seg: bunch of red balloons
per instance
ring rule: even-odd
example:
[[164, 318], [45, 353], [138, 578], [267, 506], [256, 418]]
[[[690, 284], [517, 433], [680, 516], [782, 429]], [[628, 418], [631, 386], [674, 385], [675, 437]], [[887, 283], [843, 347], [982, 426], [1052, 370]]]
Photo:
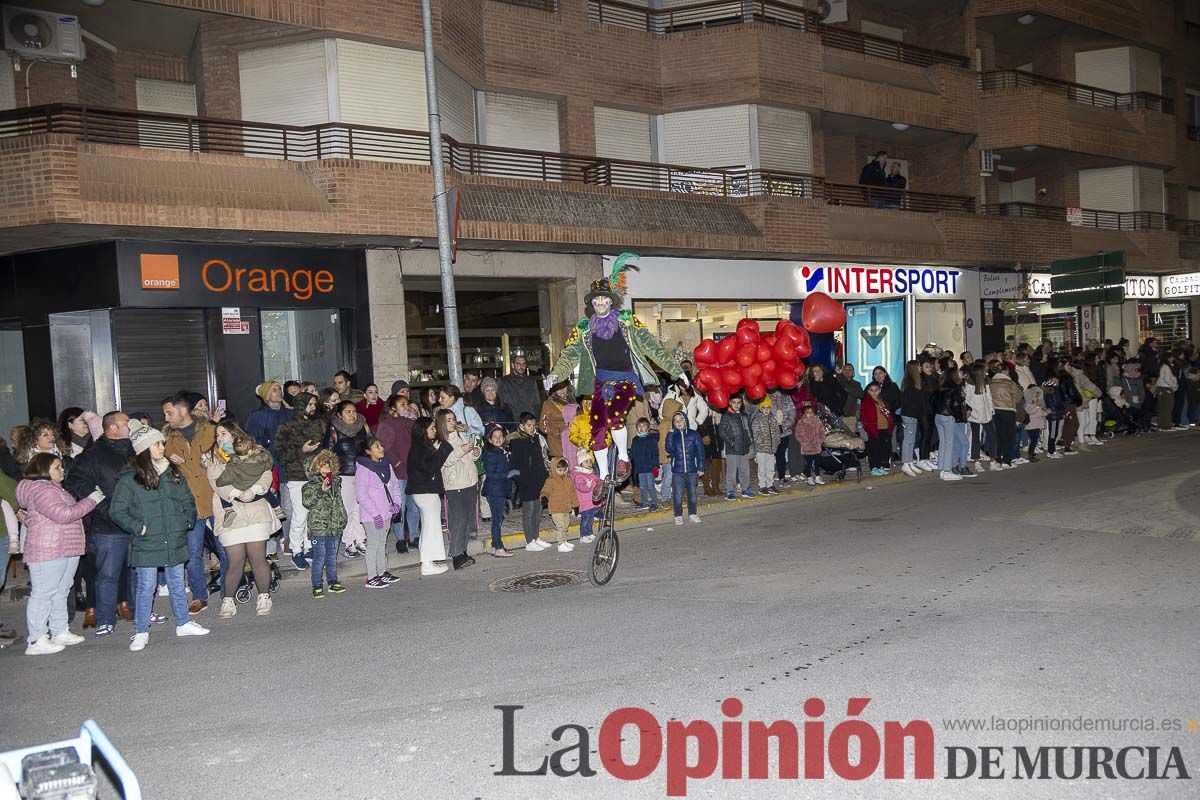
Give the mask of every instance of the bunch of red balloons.
[[814, 293], [804, 302], [803, 311], [804, 328], [788, 320], [777, 322], [774, 333], [762, 337], [759, 324], [753, 319], [742, 319], [737, 324], [735, 334], [722, 339], [719, 344], [711, 338], [703, 340], [692, 352], [697, 371], [693, 384], [698, 390], [706, 392], [709, 405], [719, 409], [727, 406], [731, 394], [743, 389], [747, 398], [752, 401], [760, 400], [769, 390], [777, 387], [787, 390], [794, 388], [805, 369], [804, 359], [812, 353], [809, 333], [830, 333], [845, 324], [845, 311], [841, 304], [822, 293]]

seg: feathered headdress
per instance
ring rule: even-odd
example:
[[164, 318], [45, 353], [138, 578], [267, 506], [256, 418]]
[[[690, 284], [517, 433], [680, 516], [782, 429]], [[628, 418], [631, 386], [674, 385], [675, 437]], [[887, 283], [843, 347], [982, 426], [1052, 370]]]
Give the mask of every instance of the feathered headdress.
[[595, 297], [606, 296], [611, 299], [614, 307], [618, 307], [622, 304], [627, 287], [627, 271], [640, 269], [635, 262], [638, 258], [637, 254], [630, 252], [624, 252], [614, 260], [609, 275], [592, 282], [589, 293], [585, 298], [585, 313], [589, 316], [593, 315], [592, 301]]

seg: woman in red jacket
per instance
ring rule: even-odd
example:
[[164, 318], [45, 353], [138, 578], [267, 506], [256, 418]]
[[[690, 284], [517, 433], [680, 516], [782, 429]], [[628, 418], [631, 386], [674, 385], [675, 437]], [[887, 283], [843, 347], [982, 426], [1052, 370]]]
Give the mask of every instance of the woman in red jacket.
[[873, 381], [867, 386], [866, 396], [860, 406], [860, 420], [868, 436], [867, 447], [872, 476], [878, 476], [887, 474], [890, 460], [892, 435], [895, 424], [893, 411], [881, 397], [881, 386]]

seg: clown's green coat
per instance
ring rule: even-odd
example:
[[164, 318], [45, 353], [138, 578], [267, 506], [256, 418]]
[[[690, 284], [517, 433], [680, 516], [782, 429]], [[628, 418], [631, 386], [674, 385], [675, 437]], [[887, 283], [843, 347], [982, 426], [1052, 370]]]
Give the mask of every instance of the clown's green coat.
[[[683, 373], [682, 367], [637, 317], [627, 312], [622, 312], [619, 317], [619, 330], [630, 350], [635, 371], [645, 386], [656, 386], [659, 381], [651, 365], [656, 365], [674, 379]], [[564, 346], [556, 362], [552, 373], [557, 381], [569, 379], [578, 364], [579, 370], [577, 394], [590, 394], [595, 382], [595, 360], [591, 345], [592, 335], [589, 329], [589, 318], [580, 319]]]

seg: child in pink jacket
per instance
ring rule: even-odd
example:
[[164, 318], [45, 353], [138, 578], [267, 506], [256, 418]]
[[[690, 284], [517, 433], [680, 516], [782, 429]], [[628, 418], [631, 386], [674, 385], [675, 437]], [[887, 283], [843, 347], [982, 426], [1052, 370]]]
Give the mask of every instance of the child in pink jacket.
[[824, 483], [818, 463], [818, 458], [822, 450], [825, 433], [824, 425], [816, 415], [814, 405], [807, 404], [803, 406], [801, 415], [796, 424], [795, 432], [804, 462], [804, 473], [810, 486]]
[[404, 496], [397, 477], [385, 454], [383, 444], [376, 437], [368, 437], [361, 446], [362, 453], [356, 460], [355, 493], [360, 519], [366, 532], [367, 543], [365, 556], [366, 574], [365, 589], [383, 589], [399, 580], [387, 570], [387, 537], [392, 528], [392, 518], [400, 512]]
[[580, 543], [591, 543], [595, 537], [592, 531], [593, 522], [600, 508], [593, 501], [593, 490], [602, 481], [593, 469], [593, 457], [588, 450], [580, 448], [577, 452], [573, 479], [575, 485], [580, 516]]

